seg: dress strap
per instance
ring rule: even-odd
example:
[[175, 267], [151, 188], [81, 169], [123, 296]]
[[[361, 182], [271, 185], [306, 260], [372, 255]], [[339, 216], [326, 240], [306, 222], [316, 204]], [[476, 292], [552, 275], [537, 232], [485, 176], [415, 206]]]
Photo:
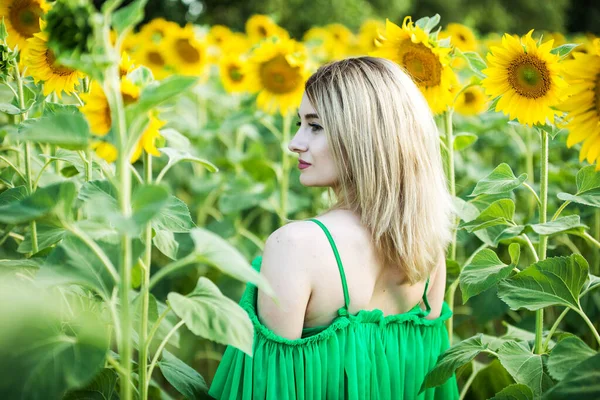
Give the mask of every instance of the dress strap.
[[347, 312], [349, 305], [349, 296], [346, 279], [342, 263], [337, 248], [331, 235], [328, 230], [322, 222], [313, 218], [307, 220], [309, 220], [314, 222], [318, 224], [322, 229], [325, 233], [333, 250], [336, 259], [340, 274], [343, 288], [345, 304], [345, 309]]
[[431, 308], [427, 298], [427, 293], [430, 277], [428, 276], [422, 298], [424, 303], [426, 306], [426, 315], [430, 314]]

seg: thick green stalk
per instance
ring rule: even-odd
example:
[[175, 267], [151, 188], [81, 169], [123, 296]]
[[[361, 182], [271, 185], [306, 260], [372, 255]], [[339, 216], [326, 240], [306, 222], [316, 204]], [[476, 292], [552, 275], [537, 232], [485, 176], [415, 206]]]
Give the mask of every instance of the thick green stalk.
[[[142, 400], [147, 399], [147, 390], [148, 386], [146, 381], [147, 363], [148, 362], [147, 351], [148, 347], [146, 345], [148, 326], [149, 292], [149, 287], [151, 263], [152, 241], [152, 228], [149, 222], [145, 229], [144, 237], [145, 246], [143, 275], [141, 285], [142, 307], [142, 311], [140, 319], [139, 338], [139, 390]], [[144, 151], [143, 155], [144, 165], [144, 179], [147, 184], [152, 184], [152, 156]]]
[[287, 219], [287, 203], [289, 183], [289, 177], [290, 163], [291, 159], [287, 147], [289, 141], [291, 118], [291, 114], [287, 113], [283, 119], [283, 137], [281, 145], [282, 153], [282, 165], [281, 190], [280, 221], [281, 225], [285, 224]]
[[[453, 149], [454, 149], [453, 142], [453, 132], [452, 121], [453, 109], [449, 108], [444, 114], [445, 143], [447, 151], [447, 166], [446, 170], [448, 175], [450, 194], [456, 197], [454, 164]], [[457, 234], [456, 227], [458, 223], [457, 217], [454, 217], [455, 220], [453, 226], [452, 240], [449, 245], [448, 254], [449, 259], [454, 260], [456, 259], [456, 242]], [[445, 300], [452, 311], [454, 308], [454, 299], [457, 286], [458, 288], [458, 283], [456, 285], [451, 285], [448, 289]], [[446, 322], [446, 323], [450, 344], [452, 344], [453, 330], [453, 319], [451, 316]]]
[[[31, 164], [31, 151], [29, 142], [25, 140], [24, 144], [25, 170], [25, 175], [28, 192], [31, 195], [33, 191]], [[14, 64], [15, 78], [17, 86], [19, 106], [21, 110], [25, 109], [25, 103], [23, 85], [23, 81], [20, 72], [18, 64], [15, 59]], [[38, 253], [38, 243], [36, 221], [31, 221], [30, 226], [32, 246], [32, 254]], [[28, 117], [28, 113], [24, 112], [20, 117], [21, 122], [25, 121]]]
[[[545, 130], [540, 130], [542, 140], [541, 141], [541, 157], [540, 161], [541, 165], [540, 182], [540, 196], [541, 204], [539, 218], [539, 223], [541, 224], [547, 222], [548, 179], [548, 151], [549, 143], [548, 134]], [[542, 332], [543, 334], [543, 309], [541, 309], [536, 311], [536, 325], [535, 348], [535, 354], [543, 354]], [[540, 262], [546, 259], [547, 242], [548, 237], [544, 235], [540, 235], [539, 240], [539, 248], [538, 255]]]

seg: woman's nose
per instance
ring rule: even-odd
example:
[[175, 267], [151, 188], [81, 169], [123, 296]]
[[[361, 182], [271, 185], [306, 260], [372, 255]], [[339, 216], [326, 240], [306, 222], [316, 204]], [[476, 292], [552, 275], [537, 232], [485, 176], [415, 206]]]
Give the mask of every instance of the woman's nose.
[[288, 147], [288, 149], [292, 152], [299, 152], [306, 151], [306, 145], [302, 144], [298, 141], [296, 137], [295, 137], [289, 142]]

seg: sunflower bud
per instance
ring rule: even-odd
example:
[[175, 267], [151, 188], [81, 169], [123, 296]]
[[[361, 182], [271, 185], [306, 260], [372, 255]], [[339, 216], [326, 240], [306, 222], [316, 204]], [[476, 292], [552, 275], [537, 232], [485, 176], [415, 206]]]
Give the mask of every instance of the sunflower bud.
[[94, 10], [90, 3], [85, 0], [57, 0], [52, 8], [46, 15], [46, 30], [48, 33], [48, 44], [58, 57], [64, 53], [89, 53], [91, 48], [93, 29], [90, 23]]
[[5, 77], [3, 76], [11, 75], [11, 71], [13, 67], [13, 63], [14, 55], [10, 50], [6, 44], [0, 42], [0, 77]]

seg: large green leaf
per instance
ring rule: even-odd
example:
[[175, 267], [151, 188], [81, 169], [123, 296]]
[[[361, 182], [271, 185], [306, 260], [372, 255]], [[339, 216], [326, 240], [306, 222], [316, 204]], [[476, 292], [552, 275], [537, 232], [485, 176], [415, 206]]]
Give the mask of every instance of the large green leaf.
[[36, 287], [3, 281], [4, 286], [0, 290], [0, 350], [0, 391], [3, 399], [19, 399], [32, 400], [61, 399], [66, 391], [87, 385], [103, 367], [109, 343], [109, 330], [105, 322], [96, 314], [89, 311], [95, 307], [94, 302], [84, 297], [70, 303], [67, 309], [61, 302], [61, 297], [56, 293], [51, 293]]
[[189, 232], [194, 242], [194, 250], [197, 255], [200, 262], [206, 263], [243, 282], [249, 282], [253, 284], [270, 296], [274, 296], [273, 290], [264, 276], [252, 268], [243, 255], [234, 247], [219, 236], [207, 230], [200, 228], [195, 228]]
[[252, 357], [252, 348], [254, 331], [253, 326], [245, 310], [232, 300], [222, 294], [216, 285], [206, 278], [200, 276], [196, 288], [187, 297], [177, 293], [171, 292], [168, 296], [169, 303], [176, 314], [183, 319], [186, 325], [194, 334], [222, 344], [234, 346]]
[[[501, 280], [507, 277], [517, 264], [505, 264], [499, 259], [495, 252], [489, 249], [483, 249], [474, 256], [471, 262], [462, 269], [459, 282], [463, 299], [463, 303], [466, 303], [468, 299], [482, 292], [495, 285]], [[514, 247], [519, 248], [517, 243], [510, 244], [515, 252]]]
[[119, 35], [128, 27], [132, 28], [144, 19], [144, 8], [149, 0], [136, 0], [126, 6], [119, 9], [114, 12], [112, 16], [112, 23], [115, 30]]
[[166, 350], [164, 350], [162, 358], [158, 365], [162, 373], [169, 383], [182, 394], [186, 399], [197, 400], [205, 399], [208, 388], [204, 378], [194, 369]]
[[180, 162], [192, 162], [201, 165], [211, 172], [217, 172], [220, 170], [216, 166], [207, 160], [202, 159], [194, 156], [189, 153], [189, 152], [182, 150], [166, 147], [159, 149], [161, 153], [168, 155], [169, 160], [167, 164], [164, 168], [168, 170], [174, 165]]
[[456, 369], [470, 362], [476, 356], [483, 351], [487, 349], [487, 345], [482, 342], [482, 334], [479, 334], [454, 345], [441, 354], [435, 366], [426, 376], [420, 389], [419, 394], [428, 388], [438, 386], [444, 384], [454, 373]]
[[588, 345], [576, 336], [570, 336], [560, 341], [552, 350], [547, 363], [548, 371], [553, 378], [560, 381], [578, 364], [582, 361], [596, 354], [596, 351], [592, 350]]
[[19, 140], [26, 140], [36, 142], [47, 143], [73, 150], [82, 150], [87, 148], [90, 137], [89, 125], [81, 113], [74, 114], [67, 111], [62, 111], [39, 118], [27, 120], [21, 123], [18, 133], [15, 138]]
[[527, 174], [523, 173], [517, 178], [508, 164], [502, 163], [497, 167], [488, 175], [479, 181], [470, 196], [476, 196], [482, 194], [495, 194], [509, 192], [520, 186], [527, 178]]
[[34, 258], [28, 259], [17, 259], [19, 260], [4, 259], [0, 260], [0, 280], [6, 280], [10, 278], [14, 279], [17, 275], [26, 277], [24, 279], [33, 279], [40, 267], [40, 259]]
[[498, 350], [498, 358], [502, 364], [515, 380], [518, 383], [526, 385], [532, 390], [535, 397], [540, 397], [543, 392], [553, 385], [553, 380], [544, 372], [543, 365], [542, 355], [532, 353], [530, 348], [522, 342], [508, 341], [501, 346]]
[[173, 232], [168, 230], [157, 229], [152, 239], [154, 246], [162, 253], [166, 256], [173, 260], [177, 260], [177, 253], [179, 249], [179, 243], [175, 239]]
[[[37, 225], [36, 233], [37, 231], [38, 249], [42, 250], [60, 241], [65, 236], [65, 231], [63, 227], [50, 223], [41, 223]], [[17, 251], [21, 253], [28, 253], [32, 251], [31, 231], [27, 231], [25, 238], [20, 244]]]
[[501, 225], [498, 225], [475, 231], [474, 233], [478, 238], [491, 247], [497, 247], [500, 242], [504, 240], [511, 240], [517, 237], [523, 232], [524, 226], [520, 225], [511, 226]]
[[189, 210], [186, 204], [181, 200], [173, 195], [169, 195], [165, 203], [153, 219], [152, 224], [153, 228], [159, 230], [167, 230], [178, 233], [187, 232], [195, 226], [191, 218]]
[[10, 224], [19, 224], [28, 222], [42, 218], [54, 212], [62, 216], [68, 216], [76, 195], [76, 191], [74, 183], [68, 181], [64, 181], [40, 188], [31, 195], [22, 199], [0, 205], [0, 222]]
[[588, 192], [578, 195], [574, 195], [562, 192], [558, 193], [557, 196], [560, 200], [573, 202], [585, 205], [596, 207], [600, 207], [600, 189], [595, 189]]
[[501, 199], [496, 201], [495, 201], [480, 213], [478, 217], [473, 220], [468, 222], [464, 222], [459, 225], [459, 229], [465, 229], [469, 232], [471, 232], [498, 225], [516, 225], [512, 221], [514, 216], [515, 208], [514, 202], [510, 199]]
[[589, 267], [587, 262], [581, 255], [573, 254], [568, 257], [553, 257], [533, 264], [521, 272], [499, 283], [498, 296], [513, 309], [526, 308], [532, 311], [552, 305], [561, 305], [579, 310], [579, 296], [588, 276]]
[[479, 214], [477, 207], [470, 203], [458, 197], [454, 196], [453, 199], [453, 205], [456, 213], [460, 218], [462, 220], [468, 222], [474, 220]]
[[498, 393], [492, 398], [489, 400], [533, 400], [534, 396], [533, 392], [528, 386], [521, 384], [514, 384], [508, 386]]
[[117, 384], [118, 376], [114, 369], [106, 368], [95, 376], [93, 381], [85, 387], [80, 389], [68, 392], [63, 398], [62, 400], [118, 400], [119, 396]]
[[26, 198], [28, 193], [26, 186], [18, 186], [13, 188], [8, 189], [0, 193], [0, 206], [3, 205], [15, 202], [22, 200]]
[[592, 165], [581, 168], [578, 172], [576, 178], [577, 194], [581, 194], [594, 189], [600, 188], [600, 172], [595, 171], [595, 165]]
[[556, 220], [540, 224], [526, 225], [526, 231], [533, 231], [540, 235], [552, 235], [576, 229], [582, 232], [586, 229], [590, 228], [584, 224], [581, 224], [579, 215], [570, 215], [557, 218]]
[[550, 400], [559, 400], [563, 399], [568, 400], [579, 399], [594, 400], [600, 398], [600, 352], [595, 355], [586, 359], [580, 363], [574, 368], [555, 386], [546, 393], [543, 398]]
[[156, 185], [145, 184], [138, 187], [133, 194], [132, 199], [132, 219], [140, 229], [146, 224], [153, 219], [165, 208], [169, 198], [169, 193], [164, 187]]

